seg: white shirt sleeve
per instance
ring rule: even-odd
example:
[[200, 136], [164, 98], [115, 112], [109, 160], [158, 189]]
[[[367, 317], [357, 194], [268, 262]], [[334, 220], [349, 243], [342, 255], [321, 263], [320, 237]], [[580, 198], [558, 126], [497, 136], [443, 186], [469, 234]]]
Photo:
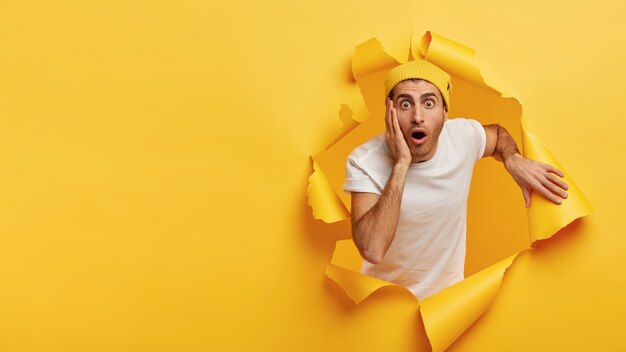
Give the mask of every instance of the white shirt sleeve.
[[484, 154], [486, 146], [486, 134], [483, 126], [477, 121], [472, 119], [468, 119], [469, 125], [471, 129], [473, 135], [473, 139], [475, 146], [476, 154], [475, 156], [476, 160], [481, 159]]
[[372, 193], [380, 195], [382, 194], [382, 190], [374, 180], [360, 167], [353, 156], [350, 156], [347, 161], [346, 166], [346, 180], [344, 184], [343, 190], [348, 193], [355, 192], [361, 192]]

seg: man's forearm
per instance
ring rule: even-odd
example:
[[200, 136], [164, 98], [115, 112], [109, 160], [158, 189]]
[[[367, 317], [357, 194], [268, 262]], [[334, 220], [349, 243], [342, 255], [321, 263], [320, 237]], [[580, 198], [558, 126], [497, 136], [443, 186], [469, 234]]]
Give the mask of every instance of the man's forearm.
[[394, 238], [398, 222], [402, 197], [408, 169], [408, 165], [400, 164], [395, 165], [382, 193], [377, 202], [370, 210], [366, 212], [356, 224], [353, 224], [353, 237], [358, 248], [364, 258], [368, 261], [375, 264], [381, 261]]
[[498, 125], [497, 134], [497, 139], [494, 154], [494, 158], [505, 163], [507, 159], [515, 154], [519, 154], [519, 150], [514, 140], [508, 132], [502, 127]]

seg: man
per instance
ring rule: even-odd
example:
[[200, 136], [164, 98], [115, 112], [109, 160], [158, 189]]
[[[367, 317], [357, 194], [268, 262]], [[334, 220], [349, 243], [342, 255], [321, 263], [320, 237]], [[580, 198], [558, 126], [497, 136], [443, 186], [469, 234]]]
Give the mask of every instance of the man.
[[497, 125], [482, 126], [475, 120], [456, 118], [448, 121], [450, 75], [431, 63], [418, 59], [399, 66], [390, 71], [385, 82], [387, 98], [386, 115], [386, 134], [381, 134], [355, 149], [347, 160], [347, 179], [343, 190], [352, 194], [352, 227], [353, 239], [364, 260], [361, 269], [363, 273], [407, 287], [419, 300], [427, 297], [463, 279], [466, 244], [466, 223], [467, 201], [474, 164], [479, 158], [493, 156], [502, 163], [520, 187], [528, 208], [532, 189], [559, 205], [566, 196], [567, 185], [561, 180], [563, 173], [549, 165], [526, 159], [521, 156], [513, 139], [505, 129]]

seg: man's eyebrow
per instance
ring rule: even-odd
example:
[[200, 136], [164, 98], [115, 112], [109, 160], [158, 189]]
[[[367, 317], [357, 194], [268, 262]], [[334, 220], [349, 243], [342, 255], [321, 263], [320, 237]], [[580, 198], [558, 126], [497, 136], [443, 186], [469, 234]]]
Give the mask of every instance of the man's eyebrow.
[[410, 94], [402, 93], [404, 94], [399, 94], [396, 99], [397, 100], [399, 100], [401, 98], [407, 98], [411, 100], [413, 100], [413, 96], [409, 95]]
[[438, 101], [438, 98], [436, 94], [432, 92], [429, 92], [424, 94], [419, 98], [424, 99], [430, 97], [435, 97]]
[[[428, 92], [421, 95], [420, 98], [422, 100], [429, 97], [435, 97], [438, 101], [438, 99], [437, 95], [433, 92]], [[413, 96], [409, 94], [404, 93], [397, 95], [396, 100], [397, 100], [401, 98], [407, 98], [411, 100], [413, 100]]]

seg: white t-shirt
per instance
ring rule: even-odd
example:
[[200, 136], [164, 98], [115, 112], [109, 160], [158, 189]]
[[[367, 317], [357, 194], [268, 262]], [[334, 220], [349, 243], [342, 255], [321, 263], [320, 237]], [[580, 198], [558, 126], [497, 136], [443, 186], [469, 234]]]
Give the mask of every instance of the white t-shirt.
[[[468, 194], [475, 162], [484, 154], [486, 139], [484, 128], [475, 120], [456, 118], [445, 122], [439, 138], [437, 150], [432, 159], [424, 162], [411, 164], [407, 175], [396, 234], [391, 245], [380, 263], [376, 265], [363, 260], [361, 272], [408, 288], [419, 299], [423, 299], [464, 279], [464, 268], [466, 248], [466, 219]], [[347, 175], [343, 191], [381, 194], [390, 175], [394, 161], [385, 139], [385, 132], [355, 149], [350, 155], [347, 162]]]

